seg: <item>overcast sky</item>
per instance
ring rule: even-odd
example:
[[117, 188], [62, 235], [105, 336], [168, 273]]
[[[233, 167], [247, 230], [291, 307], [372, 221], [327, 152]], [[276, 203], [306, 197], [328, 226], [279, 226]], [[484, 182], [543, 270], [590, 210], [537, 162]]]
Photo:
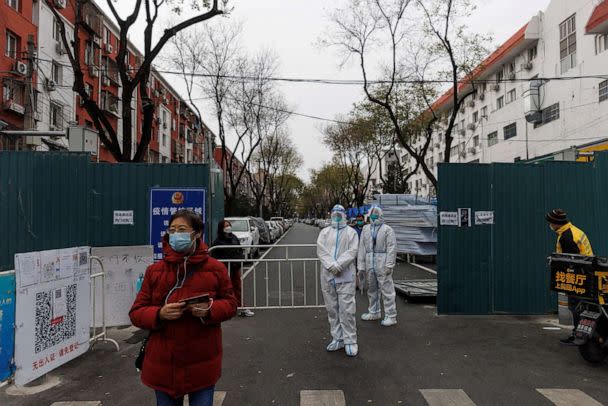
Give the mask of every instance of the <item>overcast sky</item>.
[[[335, 79], [361, 79], [360, 69], [353, 65], [342, 70], [338, 68], [339, 58], [330, 50], [320, 50], [314, 43], [328, 26], [327, 13], [342, 1], [333, 0], [230, 0], [235, 9], [231, 17], [244, 23], [244, 37], [246, 48], [252, 51], [261, 47], [274, 49], [280, 58], [280, 76], [287, 77]], [[493, 34], [494, 44], [498, 46], [529, 21], [531, 17], [547, 7], [549, 0], [478, 0], [478, 8], [468, 24], [472, 31]], [[363, 98], [360, 86], [346, 86], [303, 84], [281, 84], [291, 109], [300, 113], [330, 118], [348, 113], [353, 104]], [[320, 142], [321, 136], [319, 129], [321, 122], [293, 115], [289, 122], [292, 139], [303, 156], [305, 164], [299, 174], [307, 180], [309, 169], [317, 168], [330, 159], [330, 154]], [[201, 105], [209, 115], [202, 118], [214, 129], [213, 110]], [[134, 30], [129, 39], [141, 47], [143, 35], [136, 35], [140, 30]], [[130, 1], [120, 1], [118, 8], [127, 13]], [[176, 82], [175, 77], [171, 77], [172, 85]], [[97, 0], [103, 6], [106, 0]]]

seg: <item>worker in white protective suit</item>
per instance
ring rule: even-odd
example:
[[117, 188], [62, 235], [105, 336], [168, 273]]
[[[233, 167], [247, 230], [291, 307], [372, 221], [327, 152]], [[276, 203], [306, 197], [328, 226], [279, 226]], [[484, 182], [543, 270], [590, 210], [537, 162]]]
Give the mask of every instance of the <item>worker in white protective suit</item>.
[[355, 281], [356, 273], [355, 261], [358, 253], [358, 234], [353, 228], [347, 226], [347, 219], [345, 209], [340, 205], [335, 205], [331, 213], [331, 227], [326, 227], [320, 232], [317, 242], [317, 254], [321, 263], [321, 287], [328, 315], [332, 340], [327, 347], [327, 351], [333, 352], [344, 348], [347, 356], [356, 356], [358, 352], [356, 325], [356, 308], [355, 297], [356, 285]]
[[393, 229], [384, 223], [382, 208], [374, 205], [370, 210], [370, 223], [363, 228], [360, 239], [357, 264], [358, 271], [365, 274], [361, 279], [366, 281], [369, 304], [368, 312], [361, 315], [362, 321], [381, 320], [381, 297], [383, 303], [385, 316], [381, 322], [382, 326], [391, 326], [397, 324], [397, 316], [395, 298], [395, 289], [392, 276], [396, 261], [396, 237]]

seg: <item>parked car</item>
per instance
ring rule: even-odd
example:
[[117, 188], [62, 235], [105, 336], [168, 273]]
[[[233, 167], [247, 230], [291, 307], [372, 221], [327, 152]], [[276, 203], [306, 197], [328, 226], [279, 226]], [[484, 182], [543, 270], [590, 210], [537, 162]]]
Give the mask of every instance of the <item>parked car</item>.
[[271, 222], [273, 222], [279, 230], [279, 234], [280, 236], [284, 234], [286, 230], [286, 228], [282, 222], [278, 221], [271, 220]]
[[328, 220], [321, 219], [320, 221], [319, 219], [318, 227], [321, 229], [325, 228], [330, 225], [330, 221]]
[[265, 244], [267, 245], [272, 243], [270, 233], [270, 229], [269, 231], [268, 227], [263, 219], [258, 217], [251, 217], [260, 234], [260, 244]]
[[[250, 217], [232, 217], [226, 218], [232, 225], [232, 233], [237, 236], [241, 245], [259, 245], [260, 241], [260, 233], [258, 228]], [[245, 248], [244, 251], [245, 258], [249, 259], [259, 255], [259, 249]]]
[[287, 230], [289, 227], [283, 217], [271, 217], [270, 221], [275, 221], [281, 225], [283, 229], [283, 232], [287, 231]]
[[280, 233], [281, 233], [279, 228], [276, 224], [275, 222], [267, 221], [266, 222], [267, 226], [269, 227], [272, 244], [280, 238]]

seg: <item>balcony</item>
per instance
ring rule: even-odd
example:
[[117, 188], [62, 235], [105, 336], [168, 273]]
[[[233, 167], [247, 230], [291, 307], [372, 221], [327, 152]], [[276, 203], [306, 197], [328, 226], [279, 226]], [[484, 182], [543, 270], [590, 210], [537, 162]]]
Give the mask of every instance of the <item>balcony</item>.
[[102, 13], [95, 7], [89, 2], [83, 5], [82, 14], [82, 27], [88, 31], [92, 35], [99, 37], [101, 37], [103, 24], [101, 17]]

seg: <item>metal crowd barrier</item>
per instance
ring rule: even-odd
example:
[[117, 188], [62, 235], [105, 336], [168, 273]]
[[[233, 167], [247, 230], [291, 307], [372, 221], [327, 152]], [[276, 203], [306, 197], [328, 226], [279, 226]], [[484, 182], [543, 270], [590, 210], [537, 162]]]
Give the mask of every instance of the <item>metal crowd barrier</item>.
[[[113, 344], [119, 352], [120, 348], [118, 342], [107, 337], [107, 330], [105, 316], [105, 275], [106, 275], [104, 266], [100, 258], [95, 256], [90, 256], [90, 273], [91, 295], [91, 309], [92, 313], [91, 318], [92, 329], [92, 334], [89, 340], [90, 345], [92, 346], [100, 341], [109, 342]], [[102, 288], [101, 289], [102, 313], [101, 332], [97, 334], [96, 319], [96, 287], [97, 289], [96, 280], [101, 279]], [[95, 261], [99, 264], [101, 271], [93, 274], [92, 271], [93, 267], [92, 266], [93, 261]]]
[[[304, 309], [324, 307], [322, 296], [319, 291], [320, 281], [320, 270], [319, 260], [315, 255], [308, 257], [290, 256], [290, 248], [292, 253], [297, 249], [308, 248], [316, 251], [316, 244], [288, 244], [284, 245], [261, 245], [217, 246], [209, 248], [209, 253], [225, 249], [243, 249], [252, 248], [269, 249], [258, 259], [219, 259], [229, 271], [236, 266], [242, 271], [241, 280], [242, 286], [241, 297], [242, 309]], [[266, 258], [270, 254], [279, 258]]]

